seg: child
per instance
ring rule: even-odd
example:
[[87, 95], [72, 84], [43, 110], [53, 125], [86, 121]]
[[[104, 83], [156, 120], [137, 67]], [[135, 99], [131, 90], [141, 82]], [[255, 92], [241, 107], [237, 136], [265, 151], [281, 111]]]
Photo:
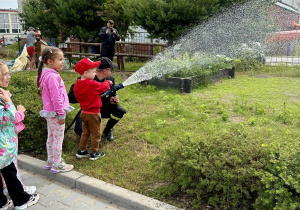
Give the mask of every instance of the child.
[[[15, 119], [13, 123], [15, 124], [16, 140], [17, 140], [16, 144], [18, 147], [18, 138], [17, 134], [22, 131], [25, 127], [23, 123], [22, 122], [24, 119], [24, 113], [26, 109], [21, 105], [19, 105], [17, 106], [17, 110], [15, 113]], [[0, 79], [0, 87], [8, 87], [10, 78], [10, 74], [7, 66], [4, 62], [0, 60], [0, 70], [3, 76], [2, 75], [2, 79]], [[36, 187], [34, 186], [26, 186], [22, 183], [21, 178], [19, 174], [17, 163], [17, 158], [15, 158], [14, 161], [13, 161], [17, 170], [17, 176], [23, 187], [25, 191], [29, 194], [34, 194], [35, 190], [36, 192]], [[3, 184], [4, 193], [7, 193], [7, 189], [4, 178], [3, 177], [0, 172]], [[7, 92], [9, 97], [11, 97], [11, 95], [8, 90]]]
[[[13, 202], [15, 209], [24, 209], [37, 203], [39, 199], [39, 195], [35, 194], [31, 195], [25, 192], [23, 187], [17, 176], [17, 170], [14, 162], [13, 162], [17, 155], [17, 136], [14, 123], [15, 119], [16, 111], [15, 107], [12, 102], [8, 93], [4, 89], [0, 88], [0, 153], [0, 171], [5, 180], [10, 197], [12, 201], [8, 199], [3, 193], [3, 186], [2, 179], [0, 179], [0, 208], [5, 210], [11, 207]], [[5, 78], [9, 77], [8, 67], [4, 62], [0, 62], [0, 82], [1, 86], [5, 86], [8, 82]]]
[[[109, 89], [112, 83], [109, 79], [102, 83], [99, 83], [94, 80], [96, 68], [102, 61], [94, 62], [87, 58], [84, 58], [77, 63], [75, 67], [75, 71], [81, 75], [81, 79], [78, 79], [75, 84], [74, 89], [75, 96], [82, 110], [80, 117], [81, 117], [82, 121], [82, 128], [83, 132], [81, 136], [80, 143], [80, 147], [76, 155], [78, 158], [89, 157], [90, 155], [90, 160], [95, 160], [102, 156], [106, 156], [104, 152], [98, 152], [100, 139], [102, 134], [101, 127], [101, 118], [100, 109], [102, 105], [100, 94], [104, 92]], [[91, 153], [87, 152], [87, 147], [89, 139], [91, 135]], [[111, 70], [108, 69], [106, 76], [108, 78], [111, 74]]]
[[[38, 90], [38, 94], [42, 96], [43, 104], [43, 109], [40, 113], [40, 116], [45, 118], [47, 122], [48, 134], [47, 145], [47, 149], [48, 159], [45, 165], [45, 169], [50, 170], [52, 173], [65, 172], [72, 170], [74, 166], [69, 164], [66, 164], [62, 158], [62, 145], [64, 137], [65, 121], [66, 114], [74, 109], [69, 103], [64, 83], [60, 75], [57, 71], [62, 69], [64, 64], [64, 57], [63, 53], [59, 48], [51, 47], [47, 47], [42, 51], [41, 61], [38, 70], [37, 82]], [[44, 64], [46, 64], [47, 68], [43, 68]]]

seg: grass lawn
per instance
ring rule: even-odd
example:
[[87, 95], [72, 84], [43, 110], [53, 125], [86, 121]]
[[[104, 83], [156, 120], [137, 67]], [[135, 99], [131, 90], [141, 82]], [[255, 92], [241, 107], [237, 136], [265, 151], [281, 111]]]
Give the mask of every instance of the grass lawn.
[[[273, 141], [292, 142], [299, 138], [300, 114], [300, 67], [281, 66], [277, 67], [266, 66], [259, 70], [248, 72], [238, 72], [235, 79], [223, 79], [221, 82], [193, 90], [191, 94], [185, 94], [173, 89], [162, 89], [151, 85], [145, 86], [138, 84], [128, 86], [118, 92], [121, 103], [128, 112], [114, 129], [115, 141], [109, 142], [105, 140], [101, 140], [101, 149], [106, 153], [105, 157], [95, 161], [90, 161], [86, 159], [78, 160], [75, 155], [77, 151], [80, 139], [71, 129], [68, 133], [64, 142], [63, 157], [66, 161], [75, 165], [75, 170], [85, 174], [145, 195], [182, 207], [189, 205], [176, 197], [164, 197], [157, 193], [160, 187], [169, 183], [165, 178], [157, 172], [157, 168], [152, 166], [152, 159], [160, 154], [161, 149], [175, 140], [190, 135], [195, 141], [215, 136], [223, 136], [227, 133], [234, 135], [237, 130], [243, 135], [249, 140], [264, 146], [271, 145]], [[62, 76], [68, 89], [78, 76], [78, 73], [62, 72]], [[115, 72], [116, 83], [124, 82], [128, 76], [128, 73]], [[42, 155], [38, 152], [30, 154], [46, 160], [45, 148]], [[74, 117], [80, 108], [75, 104], [76, 110], [71, 113]], [[31, 71], [25, 74], [35, 74]], [[104, 127], [107, 120], [105, 118]]]

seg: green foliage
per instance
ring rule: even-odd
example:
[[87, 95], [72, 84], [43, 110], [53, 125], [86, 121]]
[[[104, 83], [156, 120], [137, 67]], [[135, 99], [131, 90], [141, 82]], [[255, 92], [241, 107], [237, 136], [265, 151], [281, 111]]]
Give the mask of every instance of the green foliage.
[[239, 52], [237, 56], [238, 60], [235, 60], [234, 65], [237, 71], [238, 70], [243, 71], [247, 71], [259, 69], [262, 65], [264, 55], [262, 53], [263, 51], [261, 45], [258, 43], [253, 43], [252, 46], [249, 46], [244, 44], [239, 50]]
[[150, 33], [152, 38], [160, 38], [166, 40], [168, 40], [170, 45], [172, 44], [174, 40], [182, 35], [187, 30], [195, 25], [199, 22], [205, 20], [210, 15], [217, 10], [217, 0], [197, 0], [193, 1], [181, 0], [164, 1], [152, 0], [129, 0], [126, 10], [127, 15], [131, 15], [135, 24], [140, 25]]
[[192, 205], [196, 210], [203, 203], [216, 207], [221, 207], [227, 209], [236, 209], [242, 206], [251, 206], [252, 200], [258, 191], [262, 188], [262, 184], [259, 182], [259, 178], [255, 176], [255, 171], [260, 169], [261, 165], [258, 160], [262, 158], [266, 155], [256, 144], [249, 145], [246, 139], [241, 136], [233, 135], [240, 132], [238, 126], [229, 128], [233, 132], [218, 132], [218, 136], [212, 137], [208, 136], [206, 139], [196, 141], [188, 134], [184, 137], [172, 143], [162, 151], [163, 152], [154, 160], [162, 163], [160, 172], [166, 174], [172, 181], [171, 189], [175, 185], [178, 187], [176, 193], [185, 193], [191, 196], [192, 200]]
[[155, 0], [128, 0], [128, 6], [125, 10], [127, 15], [131, 15], [135, 24], [141, 26], [149, 32], [152, 38], [159, 38], [165, 40], [167, 40], [169, 45], [172, 45], [174, 41], [180, 37], [185, 34], [195, 26], [202, 22], [206, 21], [210, 17], [217, 12], [228, 6], [237, 2], [242, 2], [245, 0], [195, 0], [191, 1], [185, 0], [161, 0], [163, 1]]
[[166, 111], [167, 115], [171, 117], [175, 116], [179, 116], [183, 107], [183, 103], [182, 98], [178, 95], [172, 96], [174, 95], [165, 95], [163, 98], [164, 101], [168, 101], [168, 105], [165, 106], [164, 109]]
[[[63, 40], [71, 36], [79, 38], [83, 41], [88, 42], [91, 38], [96, 42], [100, 41], [98, 35], [101, 27], [105, 26], [108, 19], [112, 19], [115, 21], [115, 25], [123, 41], [127, 35], [128, 28], [132, 23], [131, 17], [125, 14], [124, 9], [126, 6], [126, 1], [122, 0], [91, 0], [87, 1], [77, 0], [55, 0], [51, 1], [45, 0], [28, 0], [23, 2], [23, 11], [19, 14], [23, 23], [24, 28], [34, 27], [41, 30], [41, 31], [44, 36], [57, 38], [59, 37]], [[56, 40], [57, 42], [62, 40]]]
[[216, 55], [218, 56], [210, 56], [205, 54], [195, 53], [192, 57], [187, 53], [185, 53], [182, 58], [178, 57], [175, 59], [171, 59], [167, 57], [165, 59], [169, 59], [171, 64], [169, 67], [170, 69], [172, 65], [173, 72], [165, 74], [164, 77], [193, 77], [195, 85], [199, 85], [207, 84], [210, 77], [211, 76], [220, 72], [221, 69], [228, 68], [232, 69], [233, 60], [224, 56]]
[[18, 52], [14, 50], [7, 47], [0, 47], [0, 58], [10, 59], [14, 59], [18, 53]]
[[74, 36], [83, 40], [87, 42], [92, 38], [94, 39], [98, 37], [99, 30], [103, 26], [103, 22], [100, 16], [96, 16], [99, 11], [102, 3], [97, 0], [84, 1], [78, 0], [69, 0], [71, 1], [57, 0], [52, 1], [44, 0], [28, 0], [23, 2], [23, 11], [20, 15], [24, 28], [27, 28], [31, 26], [40, 29], [43, 35], [56, 38], [59, 37], [63, 40], [70, 36]]
[[[24, 149], [33, 148], [45, 144], [47, 137], [47, 127], [45, 118], [40, 117], [39, 113], [43, 108], [42, 99], [37, 95], [37, 91], [36, 80], [34, 76], [29, 76], [21, 71], [17, 73], [13, 73], [10, 81], [9, 90], [12, 94], [12, 100], [15, 105], [16, 106], [20, 104], [26, 108], [25, 117], [23, 122], [26, 128], [18, 134], [19, 140], [20, 149]], [[66, 120], [67, 124], [70, 123], [70, 119], [68, 115]]]
[[299, 160], [299, 152], [300, 147], [299, 143], [294, 144], [275, 142], [271, 145], [264, 144], [259, 141], [251, 140], [251, 142], [241, 134], [243, 128], [238, 125], [231, 126], [225, 131], [217, 132], [214, 137], [208, 135], [206, 139], [196, 140], [189, 134], [169, 144], [162, 152], [159, 156], [154, 159], [154, 163], [161, 165], [159, 172], [173, 182], [161, 192], [166, 196], [171, 196], [182, 193], [187, 194], [192, 198], [193, 207], [198, 210], [202, 203], [205, 203], [216, 208], [229, 209], [248, 209], [251, 205], [256, 209], [297, 209], [300, 207]]
[[118, 31], [121, 37], [121, 40], [124, 41], [128, 34], [126, 33], [129, 31], [129, 27], [132, 23], [132, 19], [131, 16], [126, 13], [126, 8], [128, 7], [127, 2], [126, 0], [106, 0], [103, 6], [105, 13], [106, 17], [104, 17], [105, 24], [109, 19], [113, 19], [116, 25], [113, 27], [117, 28]]
[[28, 29], [29, 27], [33, 27], [41, 30], [43, 36], [44, 35], [45, 36], [57, 38], [59, 35], [59, 27], [56, 23], [55, 25], [56, 14], [49, 10], [53, 9], [53, 5], [54, 1], [38, 0], [25, 0], [27, 1], [22, 1], [22, 9], [23, 11], [19, 14], [22, 24], [23, 29]]

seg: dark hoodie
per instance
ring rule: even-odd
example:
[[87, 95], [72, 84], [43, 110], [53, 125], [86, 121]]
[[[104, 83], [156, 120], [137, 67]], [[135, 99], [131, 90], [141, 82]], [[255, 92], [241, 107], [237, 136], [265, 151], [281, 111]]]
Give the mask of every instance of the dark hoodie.
[[87, 79], [84, 80], [78, 79], [75, 84], [74, 89], [75, 96], [82, 110], [82, 113], [91, 114], [96, 114], [100, 112], [100, 109], [102, 105], [101, 99], [102, 98], [98, 96], [103, 93], [110, 88], [110, 82], [108, 81], [104, 81], [103, 83], [99, 83], [93, 80]]

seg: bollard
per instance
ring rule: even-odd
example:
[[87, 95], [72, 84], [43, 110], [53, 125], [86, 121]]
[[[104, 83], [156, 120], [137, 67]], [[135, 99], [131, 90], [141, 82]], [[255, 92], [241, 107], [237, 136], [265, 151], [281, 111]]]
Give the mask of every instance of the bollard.
[[229, 69], [228, 75], [232, 78], [235, 78], [235, 67], [232, 67], [232, 69]]
[[189, 78], [185, 78], [184, 81], [184, 88], [183, 92], [186, 93], [191, 93], [192, 91], [193, 82], [193, 78], [191, 77], [187, 77]]

